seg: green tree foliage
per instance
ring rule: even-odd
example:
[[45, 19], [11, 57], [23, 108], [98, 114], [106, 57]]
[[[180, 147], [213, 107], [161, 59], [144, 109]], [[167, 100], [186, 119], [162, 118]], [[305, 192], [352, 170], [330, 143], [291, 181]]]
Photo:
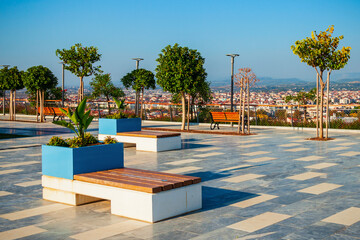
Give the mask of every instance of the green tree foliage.
[[50, 69], [41, 65], [28, 68], [24, 75], [24, 84], [26, 88], [31, 95], [36, 96], [36, 106], [38, 109], [38, 98], [40, 101], [40, 121], [44, 122], [43, 109], [45, 101], [45, 95], [49, 96], [50, 90], [55, 88], [58, 82], [58, 80], [54, 75]]
[[94, 63], [100, 60], [101, 56], [98, 52], [97, 48], [92, 46], [88, 47], [84, 47], [79, 43], [71, 47], [69, 50], [65, 49], [59, 50], [61, 49], [56, 49], [56, 55], [63, 61], [65, 70], [68, 70], [78, 77], [80, 78], [79, 101], [81, 101], [84, 97], [84, 87], [83, 78], [97, 73], [101, 73], [101, 66], [93, 66]]
[[[320, 116], [319, 127], [320, 133], [319, 138], [323, 139], [323, 120], [324, 98], [324, 89], [327, 84], [329, 89], [330, 78], [331, 70], [338, 70], [344, 67], [347, 63], [350, 58], [350, 47], [344, 47], [343, 46], [341, 50], [337, 50], [340, 42], [344, 37], [343, 36], [335, 37], [332, 36], [334, 30], [334, 26], [330, 26], [326, 31], [321, 31], [318, 35], [315, 31], [310, 35], [312, 36], [295, 42], [295, 45], [292, 45], [291, 48], [294, 54], [299, 56], [301, 61], [312, 67], [316, 70], [319, 86], [320, 87], [316, 89], [318, 94], [320, 89], [320, 101], [317, 101], [317, 104], [320, 104]], [[326, 81], [322, 78], [325, 71], [328, 71]]]
[[[141, 103], [142, 106], [140, 115], [142, 118], [144, 106], [143, 100], [144, 96], [144, 89], [155, 89], [155, 80], [154, 75], [151, 71], [144, 69], [136, 69], [129, 73], [124, 76], [121, 80], [121, 81], [126, 89], [131, 88], [138, 92], [140, 91], [142, 92]], [[134, 104], [138, 104], [137, 102]]]
[[166, 91], [168, 91], [174, 94], [180, 94], [182, 99], [182, 123], [181, 130], [185, 129], [186, 93], [190, 96], [199, 92], [199, 89], [204, 88], [204, 83], [206, 80], [207, 73], [205, 71], [204, 66], [205, 60], [197, 50], [190, 49], [186, 47], [182, 47], [175, 43], [174, 46], [167, 45], [161, 52], [157, 60], [158, 64], [156, 68], [156, 73], [157, 83]]
[[109, 112], [109, 115], [111, 110], [110, 107], [110, 99], [113, 98], [114, 100], [123, 97], [125, 95], [121, 88], [116, 87], [113, 83], [112, 83], [110, 74], [98, 74], [91, 80], [90, 85], [92, 88], [92, 97], [96, 98], [99, 97], [103, 96], [106, 98]]
[[10, 90], [10, 106], [9, 110], [10, 120], [15, 120], [16, 108], [16, 90], [19, 90], [24, 88], [23, 81], [23, 72], [18, 70], [16, 66], [12, 68], [5, 67], [0, 70], [0, 80], [1, 88], [4, 90]]

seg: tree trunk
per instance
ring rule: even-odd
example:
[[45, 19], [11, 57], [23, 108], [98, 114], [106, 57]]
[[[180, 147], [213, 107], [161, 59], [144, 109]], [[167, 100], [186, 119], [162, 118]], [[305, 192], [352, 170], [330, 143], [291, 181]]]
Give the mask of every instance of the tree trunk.
[[39, 90], [40, 94], [40, 122], [44, 122], [44, 90]]
[[36, 118], [37, 116], [36, 121], [39, 122], [39, 90], [36, 90]]
[[190, 124], [189, 122], [190, 118], [190, 102], [191, 98], [190, 100], [191, 97], [189, 93], [188, 96], [188, 102], [187, 117], [187, 129], [189, 132], [190, 126], [189, 128]]
[[78, 98], [78, 102], [81, 102], [83, 100], [84, 96], [84, 90], [83, 77], [80, 77], [80, 86], [78, 96], [79, 100]]
[[305, 105], [304, 108], [304, 117], [303, 122], [306, 123], [307, 121], [306, 120], [306, 116], [307, 110]]
[[143, 112], [144, 104], [143, 100], [144, 96], [144, 87], [142, 87], [142, 92], [141, 103], [141, 107], [140, 111], [141, 119], [143, 119]]
[[138, 118], [139, 115], [139, 92], [137, 89], [135, 96], [135, 113]]
[[248, 110], [247, 117], [248, 115], [247, 121], [248, 119], [247, 124], [247, 134], [250, 134], [250, 85], [248, 80], [247, 85], [247, 102]]
[[14, 90], [14, 101], [13, 116], [13, 120], [16, 120], [16, 90]]
[[240, 133], [241, 129], [241, 121], [242, 117], [241, 119], [242, 111], [242, 100], [243, 90], [243, 86], [241, 82], [240, 84], [240, 91], [239, 102], [240, 100], [239, 105], [239, 113], [238, 128], [238, 133]]
[[320, 134], [319, 138], [322, 139], [324, 138], [323, 129], [323, 117], [324, 101], [324, 91], [325, 85], [321, 79], [320, 86], [320, 105], [321, 103], [320, 108], [320, 121], [319, 123], [320, 127], [319, 131], [320, 129]]
[[12, 112], [13, 100], [13, 90], [10, 90], [10, 95], [9, 110], [9, 120], [12, 120], [12, 114], [13, 110]]
[[183, 92], [181, 92], [182, 102], [182, 121], [181, 130], [185, 130], [185, 124], [186, 108], [185, 93]]
[[245, 113], [245, 109], [246, 93], [247, 90], [246, 83], [245, 81], [244, 83], [243, 98], [242, 103], [243, 107], [242, 105], [242, 124], [241, 129], [242, 127], [242, 131], [243, 135], [245, 132], [244, 126], [245, 127], [244, 121]]
[[317, 72], [316, 88], [316, 136], [318, 139], [319, 135], [319, 75]]
[[327, 75], [327, 94], [326, 111], [326, 138], [328, 138], [328, 134], [329, 122], [329, 92], [330, 78], [331, 70], [330, 70]]

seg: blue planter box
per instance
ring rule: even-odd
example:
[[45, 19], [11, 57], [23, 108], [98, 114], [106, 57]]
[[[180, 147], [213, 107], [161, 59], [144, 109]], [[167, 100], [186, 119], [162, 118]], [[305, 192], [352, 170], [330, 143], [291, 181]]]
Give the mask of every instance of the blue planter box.
[[112, 119], [100, 118], [99, 121], [99, 134], [114, 135], [115, 135], [119, 132], [142, 131], [141, 130], [141, 118], [118, 119]]
[[124, 168], [124, 158], [123, 143], [115, 143], [117, 144], [97, 145], [78, 148], [73, 148], [54, 146], [42, 145], [42, 174], [44, 175], [69, 179], [73, 180], [73, 175], [84, 173], [120, 168]]

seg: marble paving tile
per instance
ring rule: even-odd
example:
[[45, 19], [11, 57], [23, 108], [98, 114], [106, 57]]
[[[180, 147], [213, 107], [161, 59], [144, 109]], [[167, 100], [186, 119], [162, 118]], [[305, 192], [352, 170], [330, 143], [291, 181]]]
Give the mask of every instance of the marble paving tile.
[[207, 153], [195, 155], [192, 157], [208, 157], [222, 155], [225, 153], [219, 152], [209, 152], [211, 153]]
[[293, 140], [290, 142], [297, 143], [302, 143], [307, 141], [309, 140], [303, 139], [299, 139], [297, 140]]
[[241, 148], [249, 148], [262, 146], [264, 144], [251, 144], [247, 145], [242, 145]]
[[360, 152], [352, 151], [350, 151], [345, 153], [339, 154], [337, 155], [341, 156], [355, 156], [360, 155]]
[[255, 137], [251, 139], [261, 140], [259, 139], [264, 139], [271, 138], [271, 136], [262, 136], [260, 137]]
[[20, 169], [10, 169], [8, 170], [2, 170], [0, 171], [0, 175], [14, 173], [24, 171]]
[[243, 165], [239, 165], [231, 167], [221, 169], [218, 171], [227, 171], [231, 170], [245, 168], [250, 167], [253, 165], [244, 164]]
[[33, 208], [28, 209], [14, 212], [0, 215], [1, 218], [7, 219], [12, 221], [22, 219], [29, 217], [35, 216], [48, 213], [51, 212], [60, 210], [73, 207], [74, 206], [71, 206], [63, 204], [59, 204], [55, 203], [57, 204], [52, 204], [39, 207]]
[[105, 207], [94, 210], [96, 212], [103, 212], [101, 213], [106, 212], [111, 212], [111, 207], [109, 206], [107, 207]]
[[0, 197], [10, 195], [14, 194], [13, 193], [5, 191], [0, 191]]
[[22, 187], [27, 187], [37, 185], [41, 185], [42, 181], [40, 180], [35, 180], [33, 181], [29, 181], [21, 183], [15, 184], [14, 185]]
[[254, 139], [255, 140], [250, 140], [242, 141], [238, 144], [240, 144], [253, 143], [258, 141]]
[[244, 161], [246, 162], [250, 162], [255, 163], [267, 161], [274, 160], [278, 158], [268, 157], [261, 157], [259, 158], [252, 159], [246, 160]]
[[333, 190], [343, 186], [343, 185], [334, 184], [328, 183], [322, 183], [303, 189], [299, 190], [298, 192], [308, 193], [317, 195]]
[[302, 151], [309, 150], [309, 148], [304, 148], [298, 147], [300, 148], [286, 149], [283, 151], [293, 152], [297, 152]]
[[222, 148], [218, 147], [202, 147], [204, 148], [193, 149], [193, 151], [200, 151], [198, 152], [209, 151], [219, 150]]
[[350, 146], [358, 144], [359, 143], [351, 142], [347, 142], [343, 143], [340, 143], [336, 145], [345, 146]]
[[8, 152], [14, 152], [28, 150], [27, 148], [18, 148], [14, 149], [10, 149], [0, 150], [1, 153]]
[[338, 165], [339, 164], [333, 163], [320, 163], [318, 164], [310, 165], [305, 167], [305, 168], [316, 169], [322, 169]]
[[288, 177], [286, 178], [289, 179], [302, 181], [310, 179], [321, 176], [325, 176], [327, 174], [323, 173], [311, 172], [308, 172], [304, 173]]
[[219, 141], [215, 140], [217, 141], [213, 140], [215, 141], [203, 141], [200, 143], [205, 144], [218, 144], [221, 142]]
[[299, 143], [290, 143], [286, 144], [278, 145], [281, 147], [292, 147], [302, 145]]
[[298, 138], [302, 139], [305, 137], [302, 136], [293, 136], [289, 137], [285, 137], [288, 139], [300, 139]]
[[246, 208], [263, 202], [273, 199], [278, 197], [278, 196], [266, 194], [260, 194], [260, 196], [254, 197], [253, 198], [238, 202], [230, 205], [231, 206], [242, 208]]
[[242, 175], [234, 177], [228, 178], [221, 181], [224, 181], [234, 183], [238, 183], [254, 179], [262, 177], [266, 176], [265, 175], [253, 174], [244, 174], [246, 175]]
[[347, 209], [322, 220], [324, 222], [334, 223], [343, 225], [348, 226], [349, 226], [360, 221], [360, 208], [356, 207], [351, 207]]
[[290, 215], [280, 214], [271, 212], [268, 212], [261, 214], [245, 220], [239, 222], [228, 226], [226, 227], [230, 228], [247, 232], [254, 232], [261, 229], [272, 225], [282, 221], [291, 217]]
[[339, 151], [348, 149], [351, 147], [337, 147], [333, 148], [329, 148], [328, 151]]
[[9, 167], [23, 166], [28, 165], [40, 163], [40, 161], [25, 161], [27, 162], [22, 162], [12, 163], [0, 165], [0, 167], [4, 168]]
[[0, 232], [0, 239], [9, 240], [17, 239], [26, 237], [30, 236], [44, 232], [48, 231], [46, 230], [33, 225], [29, 226], [14, 229], [5, 231], [4, 232]]
[[263, 151], [257, 151], [255, 152], [245, 153], [242, 155], [250, 156], [254, 156], [264, 154], [270, 153], [271, 152]]
[[189, 166], [191, 167], [185, 167], [177, 168], [169, 170], [163, 171], [161, 172], [170, 173], [177, 174], [186, 172], [198, 170], [203, 168], [197, 167], [193, 167]]
[[0, 156], [0, 158], [4, 158], [4, 156]]
[[43, 154], [41, 153], [36, 153], [34, 154], [25, 154], [25, 156], [29, 156], [32, 157], [36, 156], [40, 156]]
[[10, 143], [14, 141], [11, 140], [0, 140], [0, 143]]
[[184, 160], [175, 161], [171, 162], [167, 162], [164, 164], [173, 165], [180, 165], [190, 163], [201, 161], [203, 160], [201, 159], [186, 159]]
[[132, 220], [126, 220], [119, 223], [109, 225], [102, 227], [97, 228], [89, 231], [84, 232], [74, 235], [70, 236], [70, 238], [81, 240], [95, 240], [102, 239], [117, 235], [126, 232], [150, 225], [150, 223], [148, 223]]
[[313, 161], [325, 158], [321, 156], [319, 156], [311, 155], [313, 156], [309, 156], [295, 159], [295, 160], [300, 161]]

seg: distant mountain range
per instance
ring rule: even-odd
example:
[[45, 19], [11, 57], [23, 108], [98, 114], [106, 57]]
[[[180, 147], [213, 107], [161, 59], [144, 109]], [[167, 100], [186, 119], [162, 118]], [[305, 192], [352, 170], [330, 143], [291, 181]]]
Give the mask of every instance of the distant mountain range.
[[[296, 78], [285, 78], [277, 79], [269, 77], [259, 77], [260, 81], [256, 83], [253, 89], [255, 91], [262, 91], [271, 90], [278, 91], [291, 90], [298, 91], [302, 89], [307, 91], [317, 86], [315, 81], [309, 81], [303, 80]], [[360, 73], [359, 77], [349, 78], [338, 78], [338, 76], [335, 76], [330, 79], [331, 81], [330, 86], [332, 90], [360, 90]], [[211, 82], [211, 87], [215, 89], [230, 89], [230, 84], [228, 79], [223, 81], [217, 81]]]

